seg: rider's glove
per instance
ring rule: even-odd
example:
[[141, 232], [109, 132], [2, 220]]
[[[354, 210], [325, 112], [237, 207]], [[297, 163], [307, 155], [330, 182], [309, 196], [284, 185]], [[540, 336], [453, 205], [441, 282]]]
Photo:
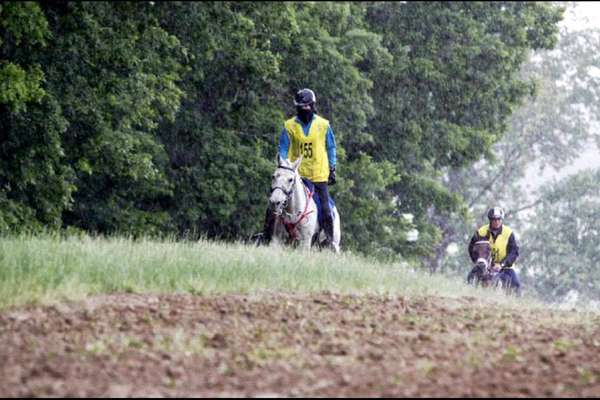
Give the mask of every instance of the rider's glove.
[[328, 185], [333, 185], [337, 182], [336, 181], [335, 167], [330, 167], [328, 182]]

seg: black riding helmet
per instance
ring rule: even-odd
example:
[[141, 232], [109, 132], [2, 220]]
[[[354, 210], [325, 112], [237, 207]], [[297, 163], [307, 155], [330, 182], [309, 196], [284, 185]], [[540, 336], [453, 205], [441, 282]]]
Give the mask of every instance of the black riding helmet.
[[297, 107], [301, 107], [306, 105], [310, 105], [314, 106], [314, 104], [316, 101], [316, 97], [314, 93], [311, 89], [306, 88], [298, 91], [295, 96], [294, 101], [294, 105]]
[[[316, 97], [314, 93], [311, 89], [300, 89], [296, 94], [294, 98], [294, 104], [296, 107], [298, 118], [305, 124], [312, 120], [313, 115], [316, 111], [315, 107]], [[310, 106], [310, 110], [306, 110], [302, 107], [308, 106], [306, 105]]]

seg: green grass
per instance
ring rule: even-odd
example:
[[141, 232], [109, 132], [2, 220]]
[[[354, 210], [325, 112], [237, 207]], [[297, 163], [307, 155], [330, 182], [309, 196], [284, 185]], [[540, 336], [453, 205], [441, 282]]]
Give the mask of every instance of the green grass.
[[477, 301], [493, 297], [506, 304], [521, 303], [532, 300], [517, 300], [487, 291], [466, 286], [462, 279], [454, 279], [414, 270], [406, 265], [377, 262], [366, 258], [347, 254], [336, 256], [328, 252], [306, 252], [292, 250], [288, 248], [278, 249], [203, 241], [195, 242], [185, 241], [79, 237], [62, 238], [48, 235], [44, 236], [25, 236], [0, 238], [0, 308], [33, 303], [46, 303], [68, 299], [75, 300], [91, 295], [113, 293], [182, 293], [203, 294], [236, 293], [248, 294], [267, 290], [301, 293], [328, 291], [340, 293], [454, 297], [471, 296]]

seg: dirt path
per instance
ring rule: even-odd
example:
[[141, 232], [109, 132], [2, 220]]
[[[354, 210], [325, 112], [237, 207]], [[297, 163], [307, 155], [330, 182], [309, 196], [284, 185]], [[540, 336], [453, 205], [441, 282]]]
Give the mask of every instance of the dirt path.
[[344, 296], [326, 293], [311, 295], [267, 294], [253, 296], [129, 295], [99, 296], [82, 303], [40, 308], [13, 309], [0, 314], [0, 396], [112, 396], [374, 396], [600, 396], [600, 318], [578, 325], [566, 313], [530, 311], [523, 313], [482, 308], [472, 299], [454, 300], [438, 298], [418, 299], [389, 298], [374, 296]]

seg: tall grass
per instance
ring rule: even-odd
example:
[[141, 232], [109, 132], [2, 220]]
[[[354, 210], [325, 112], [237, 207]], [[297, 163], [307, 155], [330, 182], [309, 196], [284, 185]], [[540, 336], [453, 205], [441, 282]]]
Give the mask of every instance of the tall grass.
[[[412, 296], [437, 296], [452, 297], [473, 296], [475, 300], [492, 297], [489, 292], [466, 286], [462, 279], [454, 279], [416, 271], [406, 265], [377, 262], [360, 256], [345, 254], [336, 256], [328, 252], [304, 252], [286, 248], [278, 249], [203, 241], [196, 242], [167, 240], [135, 240], [124, 238], [62, 237], [45, 235], [0, 238], [0, 308], [31, 303], [42, 303], [66, 299], [76, 300], [90, 295], [109, 293], [181, 293], [204, 294], [231, 293], [253, 293], [264, 290], [308, 293], [323, 291], [362, 294], [367, 293]], [[505, 304], [517, 301], [494, 293]]]

